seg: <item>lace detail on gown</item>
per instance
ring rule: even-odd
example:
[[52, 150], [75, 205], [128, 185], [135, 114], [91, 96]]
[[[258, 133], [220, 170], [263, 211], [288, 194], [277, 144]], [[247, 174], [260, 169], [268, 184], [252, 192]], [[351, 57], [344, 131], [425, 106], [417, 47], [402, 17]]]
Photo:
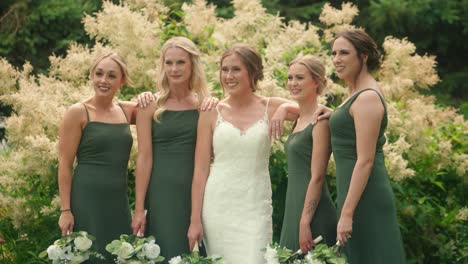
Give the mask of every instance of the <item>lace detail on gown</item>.
[[264, 263], [262, 250], [272, 239], [272, 213], [271, 186], [268, 167], [270, 152], [270, 141], [268, 133], [268, 118], [266, 110], [263, 117], [244, 130], [239, 129], [231, 123], [223, 119], [218, 109], [218, 117], [213, 136], [213, 143], [214, 159], [207, 182], [205, 191], [202, 216], [205, 235], [205, 243], [208, 255], [221, 255], [227, 264], [257, 264]]

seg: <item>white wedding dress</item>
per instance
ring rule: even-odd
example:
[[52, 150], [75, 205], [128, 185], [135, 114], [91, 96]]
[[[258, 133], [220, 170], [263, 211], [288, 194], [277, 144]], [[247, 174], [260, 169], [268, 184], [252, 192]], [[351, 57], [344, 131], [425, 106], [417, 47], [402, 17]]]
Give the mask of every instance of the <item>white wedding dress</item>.
[[[202, 215], [205, 243], [208, 255], [215, 255], [222, 256], [226, 264], [261, 264], [265, 263], [262, 250], [272, 241], [272, 213], [271, 186], [268, 167], [270, 152], [270, 141], [268, 133], [268, 116], [266, 110], [264, 116], [244, 131], [242, 131], [222, 118], [218, 109], [217, 123], [213, 135], [213, 142], [214, 160], [211, 167], [205, 190]], [[268, 102], [265, 108], [268, 109]]]

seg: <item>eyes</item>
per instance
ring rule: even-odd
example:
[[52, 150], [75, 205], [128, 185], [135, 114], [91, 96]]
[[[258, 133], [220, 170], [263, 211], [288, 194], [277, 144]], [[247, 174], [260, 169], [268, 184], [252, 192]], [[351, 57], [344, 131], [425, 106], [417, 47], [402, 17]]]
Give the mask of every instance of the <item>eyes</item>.
[[305, 78], [304, 76], [300, 75], [295, 76], [291, 75], [288, 75], [287, 79], [289, 80], [287, 81], [293, 81], [295, 79], [299, 81], [304, 80]]
[[187, 62], [184, 60], [178, 60], [174, 62], [175, 61], [170, 60], [166, 60], [165, 63], [166, 66], [170, 66], [174, 64], [175, 63], [177, 65], [185, 65]]
[[222, 72], [224, 73], [228, 73], [229, 71], [234, 72], [239, 72], [241, 71], [241, 67], [236, 66], [230, 67], [232, 68], [225, 66], [224, 65], [221, 69]]
[[347, 55], [351, 53], [347, 50], [339, 50], [338, 52], [336, 51], [332, 51], [332, 55], [335, 56], [338, 54], [339, 55]]
[[[95, 76], [100, 77], [106, 76], [105, 75], [105, 73], [103, 71], [99, 70], [95, 72]], [[108, 77], [111, 79], [115, 79], [117, 78], [117, 74], [113, 72], [109, 72]]]

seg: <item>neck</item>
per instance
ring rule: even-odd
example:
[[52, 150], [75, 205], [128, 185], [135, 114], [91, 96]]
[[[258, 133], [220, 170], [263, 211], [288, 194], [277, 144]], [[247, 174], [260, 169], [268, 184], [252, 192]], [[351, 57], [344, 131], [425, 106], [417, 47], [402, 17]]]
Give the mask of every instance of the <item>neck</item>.
[[249, 93], [237, 94], [233, 95], [229, 95], [228, 99], [227, 100], [229, 103], [230, 104], [237, 107], [242, 107], [250, 104], [258, 97], [252, 92], [247, 92]]
[[180, 85], [176, 86], [170, 86], [169, 89], [170, 90], [169, 97], [178, 100], [182, 100], [191, 95], [193, 93], [189, 90], [189, 86], [187, 85]]
[[91, 100], [94, 105], [97, 109], [106, 110], [107, 110], [111, 109], [114, 105], [114, 103], [113, 98], [107, 97], [102, 97], [94, 96]]
[[364, 89], [368, 88], [370, 82], [371, 84], [372, 80], [374, 80], [372, 76], [366, 71], [364, 71], [364, 70], [360, 72], [358, 76], [354, 79], [345, 80], [349, 88], [349, 94], [352, 95], [357, 92]]
[[298, 101], [299, 109], [299, 116], [303, 117], [304, 116], [308, 116], [313, 115], [318, 106], [317, 99], [317, 97], [312, 97], [308, 100], [300, 101]]

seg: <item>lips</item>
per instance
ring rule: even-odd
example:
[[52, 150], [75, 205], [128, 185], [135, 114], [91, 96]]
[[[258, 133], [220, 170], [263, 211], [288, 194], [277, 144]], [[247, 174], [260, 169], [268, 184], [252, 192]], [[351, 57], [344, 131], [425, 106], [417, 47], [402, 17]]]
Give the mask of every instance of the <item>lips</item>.
[[236, 86], [238, 83], [236, 82], [226, 82], [226, 86], [231, 88]]
[[303, 90], [299, 89], [290, 89], [290, 93], [294, 95], [297, 94], [298, 94]]
[[343, 66], [335, 66], [337, 72], [343, 71], [345, 67]]
[[102, 91], [106, 91], [105, 92], [110, 90], [111, 88], [110, 87], [98, 86], [98, 89]]

